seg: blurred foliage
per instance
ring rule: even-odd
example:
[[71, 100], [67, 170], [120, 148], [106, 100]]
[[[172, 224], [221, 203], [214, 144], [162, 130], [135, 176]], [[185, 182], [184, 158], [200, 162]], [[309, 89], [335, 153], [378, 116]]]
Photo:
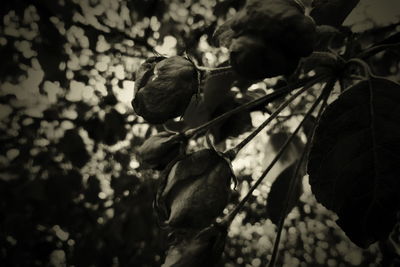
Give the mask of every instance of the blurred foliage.
[[[136, 157], [136, 151], [146, 138], [162, 129], [147, 124], [133, 113], [130, 103], [132, 96], [136, 69], [146, 57], [159, 53], [170, 56], [186, 52], [202, 65], [217, 65], [227, 60], [227, 50], [214, 48], [209, 45], [213, 30], [244, 4], [242, 0], [209, 1], [159, 0], [90, 0], [84, 1], [17, 0], [4, 2], [1, 9], [0, 40], [0, 143], [0, 261], [3, 266], [160, 266], [167, 248], [167, 238], [156, 223], [152, 204], [159, 172], [143, 171]], [[305, 189], [296, 208], [289, 214], [283, 233], [283, 248], [278, 266], [333, 266], [374, 264], [379, 256], [377, 246], [363, 251], [351, 243], [333, 221], [334, 215], [315, 202], [305, 182]], [[261, 266], [265, 264], [272, 249], [275, 227], [266, 217], [265, 202], [272, 181], [266, 181], [231, 226], [224, 256], [225, 266]], [[242, 175], [231, 205], [237, 203], [239, 196], [246, 192], [251, 182], [260, 172], [267, 139], [266, 134], [244, 152], [240, 160], [234, 162], [234, 166]], [[376, 73], [394, 77], [398, 74], [399, 53], [395, 49], [371, 57]], [[213, 133], [217, 140], [238, 135], [235, 128], [228, 132]], [[238, 120], [248, 123], [249, 115], [244, 113]], [[212, 118], [226, 110], [215, 109]], [[252, 115], [251, 120], [256, 122], [261, 114]], [[370, 43], [370, 35], [365, 35], [365, 43]], [[240, 131], [249, 130], [239, 123]], [[234, 107], [239, 103], [229, 102]]]

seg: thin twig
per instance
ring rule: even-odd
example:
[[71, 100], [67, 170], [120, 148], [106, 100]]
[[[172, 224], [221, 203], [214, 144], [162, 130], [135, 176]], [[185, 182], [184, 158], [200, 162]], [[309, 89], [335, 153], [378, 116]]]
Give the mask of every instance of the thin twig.
[[366, 77], [364, 78], [376, 77], [372, 72], [372, 71], [369, 65], [363, 60], [359, 58], [352, 58], [346, 62], [346, 65], [354, 64], [353, 63], [358, 65], [362, 68], [364, 72]]
[[399, 43], [391, 44], [386, 44], [374, 46], [362, 52], [358, 55], [356, 56], [359, 58], [366, 59], [385, 50], [393, 48], [399, 48], [400, 46], [400, 41]]
[[400, 32], [398, 32], [377, 43], [371, 46], [358, 54], [356, 57], [363, 59], [366, 59], [378, 53], [387, 49], [399, 47], [400, 45]]
[[[288, 209], [290, 200], [293, 194], [296, 182], [299, 178], [299, 172], [304, 160], [306, 159], [309, 150], [311, 146], [311, 141], [313, 133], [318, 123], [315, 123], [312, 132], [308, 133], [306, 145], [302, 153], [300, 158], [296, 164], [296, 168], [295, 169], [294, 174], [291, 178], [287, 194], [285, 200], [283, 208], [281, 212], [280, 217], [278, 224], [278, 228], [276, 238], [275, 238], [273, 250], [270, 261], [268, 266], [271, 267], [275, 266], [275, 264], [278, 254], [279, 250], [279, 246], [281, 234]], [[318, 122], [322, 113], [322, 112], [326, 105], [327, 100], [332, 90], [335, 83], [335, 79], [332, 79], [326, 84], [319, 98], [314, 103], [318, 105], [322, 100], [323, 102], [318, 112], [317, 119], [316, 121]], [[303, 120], [304, 122], [308, 116], [306, 115]]]
[[183, 133], [186, 138], [190, 138], [197, 134], [205, 131], [211, 127], [230, 117], [235, 114], [259, 105], [264, 103], [266, 104], [275, 100], [285, 95], [295, 89], [305, 85], [306, 84], [312, 82], [316, 83], [326, 78], [325, 76], [320, 76], [316, 77], [309, 77], [283, 87], [276, 90], [272, 93], [246, 103], [219, 116], [208, 122], [195, 128], [187, 130]]
[[200, 66], [196, 66], [197, 69], [203, 71], [207, 71], [211, 72], [218, 71], [223, 71], [232, 70], [232, 67], [231, 66], [215, 67], [216, 68], [210, 67]]
[[245, 146], [260, 132], [273, 120], [279, 115], [281, 111], [287, 107], [293, 100], [313, 86], [316, 82], [317, 81], [312, 81], [305, 86], [294, 94], [283, 103], [255, 130], [250, 134], [236, 146], [228, 151], [226, 154], [227, 154], [229, 158], [233, 159], [244, 146]]

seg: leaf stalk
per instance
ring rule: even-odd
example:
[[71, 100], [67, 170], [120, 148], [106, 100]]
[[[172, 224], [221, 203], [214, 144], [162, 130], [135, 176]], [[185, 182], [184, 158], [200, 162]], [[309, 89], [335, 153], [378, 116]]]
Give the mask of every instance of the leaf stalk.
[[305, 85], [308, 83], [312, 83], [314, 84], [321, 81], [327, 77], [323, 76], [318, 76], [316, 77], [308, 77], [297, 81], [292, 84], [287, 85], [280, 88], [276, 90], [272, 93], [248, 102], [219, 116], [195, 128], [186, 130], [183, 134], [186, 138], [190, 138], [205, 131], [221, 122], [235, 114], [259, 105], [264, 103], [266, 104], [271, 102], [279, 98], [284, 96], [293, 90], [300, 87]]
[[[321, 95], [315, 102], [318, 105], [322, 100], [322, 104], [318, 112], [316, 122], [313, 126], [313, 130], [309, 133], [308, 133], [306, 145], [302, 153], [300, 158], [296, 164], [296, 167], [293, 175], [291, 178], [288, 190], [283, 207], [284, 207], [280, 214], [280, 218], [278, 224], [278, 228], [276, 237], [274, 243], [273, 250], [270, 261], [267, 267], [274, 267], [278, 255], [279, 249], [279, 245], [282, 231], [285, 219], [285, 214], [287, 214], [290, 201], [294, 191], [295, 185], [298, 179], [300, 179], [299, 172], [305, 159], [307, 158], [311, 145], [312, 136], [318, 124], [318, 122], [326, 105], [329, 95], [332, 90], [335, 83], [335, 79], [332, 79], [326, 84]], [[307, 115], [303, 118], [303, 122], [307, 119]]]
[[307, 84], [301, 89], [294, 94], [278, 107], [267, 119], [250, 134], [235, 147], [230, 150], [226, 152], [229, 158], [234, 159], [240, 150], [245, 146], [254, 138], [272, 121], [279, 115], [281, 111], [287, 107], [295, 99], [310, 88], [316, 83], [320, 80], [314, 80], [312, 81], [311, 81]]
[[324, 88], [323, 91], [316, 101], [313, 103], [312, 107], [308, 110], [303, 119], [282, 146], [274, 158], [261, 175], [256, 181], [245, 196], [231, 212], [231, 213], [226, 216], [220, 223], [223, 224], [229, 225], [240, 211], [243, 207], [246, 202], [247, 202], [254, 191], [261, 183], [269, 172], [284, 153], [286, 149], [297, 134], [306, 120], [310, 117], [312, 113], [319, 104], [325, 97], [327, 98], [333, 87], [334, 83], [335, 82], [329, 81]]

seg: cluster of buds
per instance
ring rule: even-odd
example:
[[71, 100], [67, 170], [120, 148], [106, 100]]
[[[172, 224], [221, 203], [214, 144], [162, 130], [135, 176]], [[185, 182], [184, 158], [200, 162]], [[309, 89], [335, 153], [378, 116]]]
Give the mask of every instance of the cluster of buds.
[[[160, 222], [176, 240], [167, 253], [164, 267], [173, 266], [212, 266], [221, 255], [226, 237], [227, 225], [219, 225], [216, 221], [228, 203], [230, 196], [233, 173], [230, 163], [224, 156], [212, 149], [205, 149], [186, 155], [184, 154], [187, 141], [184, 135], [161, 132], [147, 139], [137, 151], [143, 166], [163, 171], [155, 202], [155, 208]], [[231, 64], [235, 71], [246, 78], [257, 79], [292, 73], [296, 67], [301, 57], [309, 55], [313, 50], [315, 39], [315, 25], [312, 19], [304, 15], [303, 10], [292, 0], [249, 0], [245, 7], [231, 20], [229, 29], [233, 34], [229, 46]], [[189, 59], [179, 56], [167, 57], [152, 57], [146, 60], [137, 71], [132, 105], [136, 113], [150, 123], [159, 124], [183, 115], [192, 98], [199, 90], [199, 69]]]
[[230, 26], [229, 30], [232, 31], [232, 38], [229, 48], [231, 65], [237, 72], [245, 77], [252, 79], [257, 79], [289, 74], [295, 70], [301, 57], [306, 57], [312, 53], [316, 39], [316, 26], [312, 18], [305, 15], [302, 7], [297, 4], [294, 0], [249, 0], [243, 9], [239, 11], [235, 17], [229, 22]]
[[170, 248], [167, 253], [165, 262], [163, 266], [210, 266], [218, 260], [222, 253], [226, 236], [226, 226], [216, 225], [216, 220], [228, 203], [230, 196], [233, 173], [230, 163], [224, 156], [212, 149], [203, 149], [184, 156], [184, 152], [187, 141], [183, 135], [178, 135], [166, 132], [161, 132], [147, 139], [138, 150], [139, 158], [144, 166], [164, 171], [161, 174], [161, 183], [158, 189], [155, 204], [156, 211], [162, 225], [166, 227], [174, 237], [175, 242]]
[[[226, 157], [238, 153], [232, 149], [224, 155], [212, 149], [205, 149], [185, 155], [187, 139], [207, 129], [214, 135], [214, 140], [224, 139], [228, 136], [236, 136], [246, 130], [251, 121], [248, 111], [241, 113], [237, 113], [243, 109], [236, 109], [235, 123], [239, 123], [239, 127], [235, 126], [232, 131], [220, 131], [222, 127], [230, 129], [227, 118], [233, 114], [226, 114], [241, 104], [234, 96], [226, 96], [231, 88], [231, 77], [226, 87], [218, 97], [226, 97], [227, 101], [217, 101], [213, 104], [205, 103], [207, 98], [194, 98], [194, 94], [215, 95], [214, 87], [219, 87], [222, 75], [228, 70], [228, 76], [250, 81], [282, 75], [289, 75], [295, 72], [302, 57], [309, 57], [301, 64], [304, 73], [310, 64], [315, 71], [314, 65], [322, 66], [324, 71], [342, 67], [343, 62], [338, 63], [338, 57], [313, 52], [327, 47], [336, 31], [324, 25], [317, 28], [314, 19], [307, 15], [309, 11], [301, 0], [247, 0], [245, 5], [235, 16], [224, 23], [214, 33], [217, 45], [229, 48], [231, 66], [218, 68], [197, 67], [190, 59], [180, 56], [165, 57], [157, 56], [148, 58], [137, 71], [132, 105], [137, 115], [152, 124], [162, 124], [185, 114], [185, 120], [180, 130], [193, 127], [187, 118], [194, 114], [200, 114], [207, 118], [225, 114], [196, 128], [180, 133], [161, 132], [147, 139], [137, 151], [142, 166], [162, 171], [159, 185], [154, 205], [160, 224], [166, 228], [174, 240], [167, 252], [163, 267], [213, 266], [218, 262], [223, 250], [229, 224], [257, 186], [265, 176], [260, 177], [246, 196], [229, 215], [218, 222], [217, 217], [221, 215], [230, 198], [233, 173], [230, 162]], [[331, 1], [315, 1], [313, 12], [318, 24], [339, 25], [359, 0], [350, 0], [339, 4], [347, 9], [338, 19], [324, 18], [332, 4]], [[259, 130], [255, 130], [240, 146], [252, 139]], [[218, 82], [207, 80], [206, 77], [218, 77]], [[278, 114], [278, 110], [271, 115], [271, 120]], [[200, 89], [201, 78], [206, 81]], [[205, 113], [197, 112], [190, 113], [191, 109]], [[319, 103], [315, 102], [313, 109]], [[222, 126], [216, 124], [223, 122]], [[279, 245], [279, 233], [277, 241]]]

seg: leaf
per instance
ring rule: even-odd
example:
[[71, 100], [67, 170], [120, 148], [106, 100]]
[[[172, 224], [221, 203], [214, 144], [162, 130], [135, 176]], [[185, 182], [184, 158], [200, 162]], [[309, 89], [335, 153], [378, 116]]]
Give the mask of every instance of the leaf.
[[[271, 190], [268, 195], [267, 200], [267, 207], [266, 205], [268, 219], [269, 218], [274, 224], [278, 224], [285, 202], [288, 193], [290, 182], [294, 175], [296, 169], [297, 161], [295, 161], [285, 169], [281, 172], [272, 185]], [[302, 179], [296, 179], [296, 181], [293, 193], [288, 204], [287, 213], [283, 215], [286, 216], [296, 206], [303, 191], [302, 183]], [[304, 171], [301, 173], [299, 173], [299, 176], [304, 176]]]
[[[301, 139], [299, 137], [295, 137], [292, 141], [285, 153], [282, 154], [281, 160], [290, 162], [298, 157], [300, 151], [302, 150], [303, 146]], [[279, 133], [272, 134], [270, 137], [270, 142], [272, 147], [275, 152], [278, 152], [283, 145], [290, 136], [291, 134], [288, 132], [277, 132]]]
[[[173, 132], [177, 133], [178, 132], [182, 132], [186, 129], [188, 128], [184, 120], [182, 120], [176, 121], [172, 119], [170, 120], [169, 120], [163, 124], [164, 129], [169, 132]], [[190, 107], [190, 104], [189, 105]]]
[[232, 71], [225, 71], [225, 72], [216, 74], [212, 74], [208, 73], [204, 79], [203, 94], [193, 95], [191, 101], [188, 106], [183, 117], [184, 121], [188, 127], [193, 128], [198, 126], [210, 120], [211, 116], [215, 113], [217, 108], [224, 104], [226, 102], [226, 98], [229, 94], [234, 83], [237, 78], [237, 74]]
[[397, 83], [381, 78], [374, 78], [360, 82], [347, 90], [335, 101], [327, 107], [316, 130], [309, 158], [308, 171], [312, 190], [318, 201], [338, 214], [339, 218], [337, 223], [354, 243], [365, 248], [376, 241], [387, 237], [395, 223], [396, 213], [400, 207], [400, 182], [399, 178], [400, 170], [400, 87]]
[[212, 36], [212, 40], [216, 47], [217, 46], [229, 48], [230, 45], [232, 41], [234, 34], [235, 34], [231, 27], [232, 22], [234, 21], [233, 18], [224, 22], [224, 23], [217, 27]]
[[167, 132], [161, 132], [157, 134], [152, 136], [145, 141], [137, 150], [139, 159], [143, 167], [161, 170], [165, 169], [166, 166], [177, 157], [185, 146], [183, 143], [182, 139], [177, 139], [174, 133]]
[[[186, 127], [193, 128], [199, 126], [216, 117], [242, 104], [235, 98], [231, 89], [237, 77], [235, 73], [231, 71], [215, 74], [206, 74], [208, 75], [205, 79], [203, 94], [199, 95], [194, 95], [183, 116]], [[229, 137], [238, 135], [249, 129], [251, 126], [251, 119], [248, 111], [244, 111], [230, 118], [226, 119], [223, 123], [216, 126], [213, 130], [213, 134], [217, 142], [221, 141]]]
[[313, 8], [310, 13], [310, 16], [313, 18], [317, 25], [328, 25], [336, 27], [341, 26], [345, 19], [356, 6], [360, 0], [314, 0], [313, 3]]
[[[264, 161], [267, 165], [272, 160], [286, 141], [291, 135], [289, 132], [283, 131], [279, 131], [281, 132], [274, 133], [270, 135], [268, 143], [265, 149], [265, 157]], [[282, 170], [291, 164], [300, 157], [301, 150], [305, 147], [299, 136], [295, 136], [280, 158], [279, 161]]]
[[227, 161], [214, 151], [209, 149], [204, 149], [188, 155], [168, 166], [163, 179], [164, 184], [160, 186], [157, 196], [156, 204], [159, 209], [158, 214], [166, 225], [177, 228], [190, 228], [207, 226], [222, 212], [228, 201], [230, 193], [229, 186], [232, 174], [232, 171]]
[[306, 136], [310, 136], [310, 133], [311, 135], [314, 128], [314, 126], [317, 122], [317, 118], [312, 115], [310, 115], [310, 116], [306, 118], [302, 127], [303, 127], [303, 130]]
[[[236, 137], [252, 128], [252, 123], [250, 114], [248, 110], [244, 110], [229, 117], [216, 126], [211, 128], [211, 132], [214, 137], [215, 144], [225, 140], [230, 137]], [[234, 94], [230, 93], [221, 98], [224, 102], [221, 103], [216, 109], [212, 115], [212, 118], [215, 118], [229, 111], [234, 109], [247, 102], [245, 99], [236, 99]]]
[[183, 118], [185, 125], [190, 128], [194, 128], [208, 121], [210, 117], [210, 112], [205, 105], [203, 96], [194, 94], [196, 95], [193, 95], [189, 104], [184, 113]]
[[382, 254], [382, 257], [380, 262], [380, 266], [399, 266], [400, 262], [400, 211], [398, 214], [398, 219], [396, 224], [387, 240], [380, 240], [379, 245], [380, 250]]
[[211, 113], [224, 101], [223, 97], [229, 93], [233, 83], [236, 80], [237, 76], [233, 71], [228, 71], [223, 73], [218, 74], [210, 75], [206, 78], [204, 86], [204, 102], [206, 107]]

